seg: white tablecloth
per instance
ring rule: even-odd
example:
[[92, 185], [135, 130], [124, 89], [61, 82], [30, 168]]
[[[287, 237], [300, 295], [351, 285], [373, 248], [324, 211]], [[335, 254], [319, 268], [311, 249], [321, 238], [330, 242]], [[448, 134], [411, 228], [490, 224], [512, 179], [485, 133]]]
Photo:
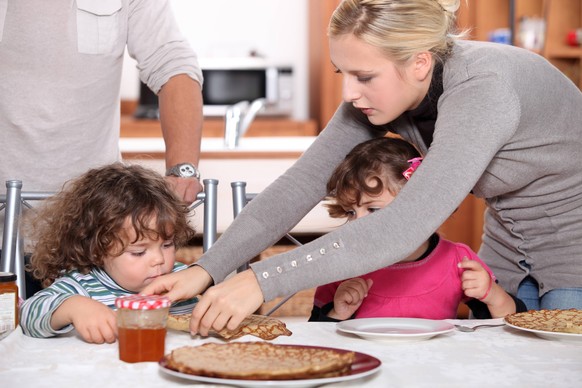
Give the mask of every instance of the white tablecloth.
[[[582, 341], [556, 341], [539, 338], [533, 334], [506, 327], [480, 329], [472, 333], [454, 331], [425, 340], [412, 342], [370, 341], [336, 331], [335, 323], [312, 323], [295, 321], [287, 324], [294, 335], [275, 339], [273, 343], [311, 345], [348, 349], [371, 355], [383, 361], [379, 372], [365, 378], [327, 386], [357, 387], [582, 387]], [[202, 384], [170, 376], [159, 371], [158, 365], [154, 362], [130, 364], [118, 360], [118, 344], [97, 345], [85, 343], [74, 334], [51, 339], [36, 339], [24, 336], [19, 328], [0, 341], [0, 386], [4, 388], [132, 387], [140, 388], [182, 386], [210, 387], [215, 385]], [[168, 332], [166, 351], [185, 345], [197, 345], [207, 342], [223, 342], [216, 338], [193, 338], [187, 333]], [[246, 336], [239, 341], [254, 341], [256, 337]], [[463, 323], [475, 323], [469, 320]]]

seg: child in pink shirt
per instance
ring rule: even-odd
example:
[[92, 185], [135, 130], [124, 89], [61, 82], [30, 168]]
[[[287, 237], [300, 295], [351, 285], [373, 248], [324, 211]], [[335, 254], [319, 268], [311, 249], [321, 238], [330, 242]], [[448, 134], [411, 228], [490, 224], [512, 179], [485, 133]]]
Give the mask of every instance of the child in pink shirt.
[[[463, 301], [468, 305], [476, 318], [503, 317], [508, 314], [527, 310], [522, 301], [508, 294], [496, 282], [494, 274], [468, 246], [443, 239], [436, 233], [427, 241], [398, 263], [362, 276], [321, 286], [316, 291], [310, 321], [333, 320], [375, 317], [408, 317], [434, 319], [456, 318], [458, 305]], [[346, 218], [348, 222], [378, 211], [390, 204], [422, 161], [419, 153], [411, 144], [401, 139], [389, 138], [378, 138], [360, 144], [353, 149], [336, 169], [327, 184], [330, 202], [327, 206], [331, 217]]]

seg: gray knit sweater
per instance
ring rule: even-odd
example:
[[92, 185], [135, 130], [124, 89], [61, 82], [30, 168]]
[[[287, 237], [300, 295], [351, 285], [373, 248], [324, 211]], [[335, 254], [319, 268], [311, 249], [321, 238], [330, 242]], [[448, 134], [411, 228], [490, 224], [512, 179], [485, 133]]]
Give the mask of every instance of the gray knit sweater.
[[443, 92], [438, 101], [438, 114], [432, 144], [427, 148], [415, 126], [408, 124], [407, 114], [382, 128], [371, 125], [363, 115], [347, 104], [342, 105], [316, 141], [293, 166], [247, 205], [229, 228], [199, 262], [211, 275], [216, 282], [275, 242], [298, 222], [325, 194], [325, 184], [333, 169], [356, 144], [384, 134], [388, 130], [398, 133], [421, 148], [426, 154], [425, 160], [391, 205], [380, 211], [345, 225], [303, 246], [252, 265], [266, 300], [318, 285], [367, 273], [398, 261], [410, 253], [433, 233], [454, 211], [470, 192], [487, 201], [483, 243], [478, 255], [493, 269], [503, 287], [515, 295], [519, 283], [529, 272], [520, 262], [525, 261], [531, 266], [531, 274], [540, 284], [540, 294], [558, 287], [582, 287], [582, 93], [571, 81], [539, 55], [510, 46], [480, 42], [460, 41], [443, 68]]

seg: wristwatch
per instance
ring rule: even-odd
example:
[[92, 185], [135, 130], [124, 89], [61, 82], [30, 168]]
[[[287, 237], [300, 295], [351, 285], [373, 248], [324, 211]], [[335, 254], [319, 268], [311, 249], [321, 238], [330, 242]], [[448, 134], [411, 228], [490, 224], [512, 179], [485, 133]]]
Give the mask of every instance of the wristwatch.
[[174, 176], [184, 178], [195, 178], [200, 180], [200, 173], [196, 166], [190, 163], [181, 163], [171, 167], [166, 171], [165, 176]]

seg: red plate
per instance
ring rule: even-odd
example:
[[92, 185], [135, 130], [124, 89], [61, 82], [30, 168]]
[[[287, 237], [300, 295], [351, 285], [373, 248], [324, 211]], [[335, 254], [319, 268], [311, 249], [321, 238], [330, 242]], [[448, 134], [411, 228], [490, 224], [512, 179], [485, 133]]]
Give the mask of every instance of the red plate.
[[[242, 387], [262, 387], [267, 386], [305, 388], [319, 386], [319, 385], [352, 380], [362, 378], [378, 371], [381, 366], [381, 360], [369, 355], [355, 351], [355, 359], [348, 374], [341, 376], [325, 378], [284, 380], [245, 380], [207, 377], [184, 373], [173, 370], [167, 366], [167, 360], [165, 356], [159, 361], [160, 370], [167, 374], [190, 380], [209, 383], [234, 385]], [[285, 346], [299, 348], [308, 348], [332, 350], [342, 353], [350, 352], [350, 350], [315, 346], [291, 345], [285, 345], [277, 344], [277, 346]]]

